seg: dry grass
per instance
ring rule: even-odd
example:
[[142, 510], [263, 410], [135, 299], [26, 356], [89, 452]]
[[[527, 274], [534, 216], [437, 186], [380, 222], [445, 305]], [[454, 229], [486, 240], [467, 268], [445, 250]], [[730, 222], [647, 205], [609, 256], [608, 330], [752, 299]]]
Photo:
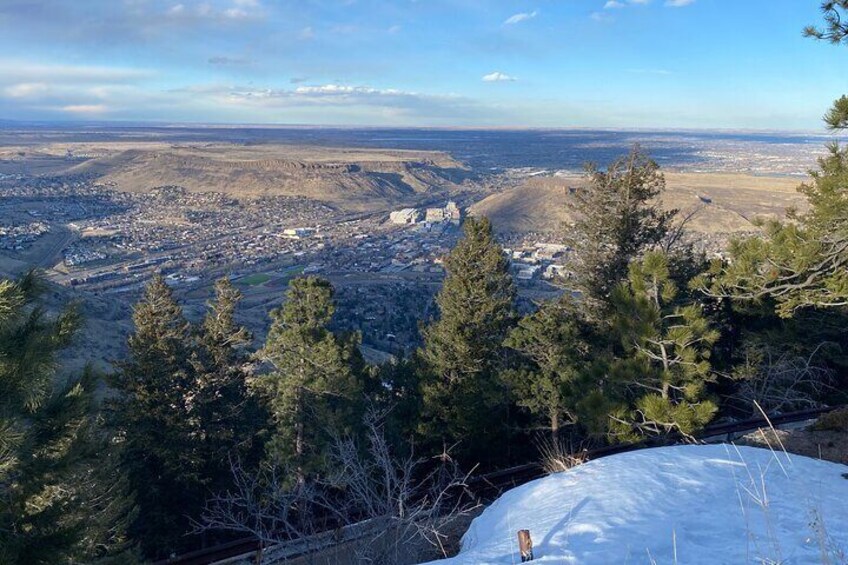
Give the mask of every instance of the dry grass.
[[541, 464], [546, 474], [552, 474], [568, 470], [586, 462], [586, 451], [583, 449], [575, 449], [570, 443], [563, 440], [554, 440], [548, 436], [537, 441], [537, 447], [539, 451]]
[[[698, 210], [687, 227], [692, 231], [704, 233], [732, 233], [755, 229], [751, 222], [756, 217], [775, 218], [783, 217], [787, 208], [794, 207], [803, 208], [805, 200], [796, 190], [802, 179], [779, 176], [758, 176], [743, 174], [713, 173], [680, 173], [668, 172], [666, 176], [667, 190], [663, 198], [664, 208], [677, 208], [683, 215]], [[499, 230], [507, 232], [525, 232], [529, 231], [548, 232], [558, 230], [570, 217], [566, 205], [569, 187], [578, 187], [585, 184], [585, 179], [576, 177], [536, 177], [529, 179], [521, 186], [491, 195], [471, 207], [472, 214], [488, 216]], [[708, 205], [703, 202], [702, 197], [712, 200]]]
[[[732, 445], [744, 467], [747, 477], [735, 478], [738, 498], [742, 512], [748, 523], [750, 515], [749, 511], [759, 511], [766, 525], [767, 533], [766, 539], [760, 540], [748, 532], [746, 538], [757, 556], [751, 556], [757, 562], [771, 564], [785, 563], [782, 555], [781, 540], [774, 532], [773, 527], [774, 518], [770, 507], [770, 499], [766, 482], [766, 469], [752, 470], [737, 449], [736, 444]], [[822, 517], [820, 508], [812, 504], [813, 497], [808, 492], [806, 498], [811, 506], [807, 509], [810, 519], [808, 525], [819, 550], [819, 562], [823, 565], [831, 565], [848, 563], [848, 556], [842, 548], [836, 546], [828, 532], [827, 526]], [[786, 475], [786, 466], [792, 466], [792, 459], [779, 431], [774, 427], [766, 414], [755, 401], [755, 406], [767, 421], [768, 429], [759, 430], [764, 444], [772, 453], [775, 462], [782, 472]]]
[[848, 408], [841, 408], [841, 409], [830, 412], [821, 416], [815, 424], [814, 423], [813, 429], [817, 431], [827, 431], [840, 432], [848, 434]]

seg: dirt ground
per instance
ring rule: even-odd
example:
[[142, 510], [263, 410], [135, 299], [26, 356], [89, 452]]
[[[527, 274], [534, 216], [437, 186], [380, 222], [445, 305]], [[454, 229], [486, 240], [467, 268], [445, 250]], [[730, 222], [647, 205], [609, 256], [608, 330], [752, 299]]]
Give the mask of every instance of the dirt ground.
[[797, 430], [773, 430], [766, 428], [746, 435], [735, 443], [759, 447], [770, 447], [779, 451], [781, 442], [788, 452], [800, 455], [844, 464], [848, 466], [848, 432], [842, 431], [805, 429]]

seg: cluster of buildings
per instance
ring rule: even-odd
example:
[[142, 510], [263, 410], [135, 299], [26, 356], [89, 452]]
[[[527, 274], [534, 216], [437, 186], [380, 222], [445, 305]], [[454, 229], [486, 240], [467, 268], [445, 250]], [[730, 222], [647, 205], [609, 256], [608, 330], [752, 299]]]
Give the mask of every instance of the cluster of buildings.
[[14, 251], [19, 251], [24, 249], [43, 235], [50, 232], [49, 224], [39, 221], [14, 225], [0, 224], [0, 249]]
[[392, 224], [401, 225], [414, 225], [423, 221], [428, 224], [434, 224], [448, 222], [458, 226], [462, 220], [462, 211], [454, 201], [448, 201], [444, 207], [432, 207], [423, 209], [415, 208], [404, 208], [390, 213], [389, 220]]
[[72, 267], [105, 259], [109, 256], [105, 252], [82, 245], [73, 245], [63, 250], [63, 262], [66, 267]]
[[525, 282], [541, 279], [550, 280], [565, 276], [567, 272], [566, 264], [571, 249], [566, 245], [551, 243], [535, 243], [516, 249], [504, 248], [504, 253], [511, 259], [511, 268], [516, 279]]
[[[240, 201], [218, 193], [191, 193], [177, 187], [161, 187], [148, 194], [113, 193], [113, 197], [123, 204], [123, 209], [115, 214], [98, 215], [73, 223], [82, 235], [85, 252], [74, 248], [66, 265], [85, 268], [92, 260], [108, 258], [108, 265], [99, 264], [96, 268], [120, 274], [125, 267], [141, 277], [155, 270], [168, 274], [180, 273], [190, 278], [233, 265], [248, 269], [275, 259], [283, 254], [291, 254], [322, 248], [323, 242], [322, 225], [332, 225], [332, 218], [338, 214], [322, 203], [295, 197], [269, 197], [256, 200]], [[101, 273], [71, 272], [80, 283], [104, 282]], [[131, 279], [122, 274], [122, 279], [130, 283]]]

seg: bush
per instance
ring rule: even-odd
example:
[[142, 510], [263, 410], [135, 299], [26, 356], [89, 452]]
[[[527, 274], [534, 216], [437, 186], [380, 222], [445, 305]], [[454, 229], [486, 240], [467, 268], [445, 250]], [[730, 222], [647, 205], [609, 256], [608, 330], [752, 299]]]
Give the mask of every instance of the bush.
[[848, 432], [848, 408], [842, 408], [822, 415], [816, 422], [813, 427], [814, 430], [821, 431], [827, 431]]

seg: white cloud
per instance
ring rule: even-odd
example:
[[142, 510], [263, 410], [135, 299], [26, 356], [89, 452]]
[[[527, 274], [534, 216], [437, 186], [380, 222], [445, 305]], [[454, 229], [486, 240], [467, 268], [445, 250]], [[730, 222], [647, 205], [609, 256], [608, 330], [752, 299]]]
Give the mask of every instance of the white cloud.
[[504, 25], [512, 25], [534, 18], [539, 14], [535, 9], [534, 11], [530, 12], [517, 13], [511, 16], [504, 21]]
[[387, 31], [391, 34], [395, 34], [399, 33], [402, 29], [403, 28], [399, 25], [393, 25], [389, 27]]
[[181, 3], [174, 4], [165, 12], [166, 16], [172, 20], [181, 22], [202, 21], [212, 22], [216, 20], [221, 21], [234, 21], [261, 18], [263, 14], [258, 0], [232, 0], [229, 7], [216, 6], [208, 2], [204, 2], [191, 6]]
[[231, 19], [242, 19], [250, 17], [250, 13], [241, 8], [230, 8], [223, 11], [224, 17]]
[[451, 94], [429, 94], [390, 88], [380, 88], [334, 83], [313, 85], [302, 85], [292, 88], [260, 88], [249, 86], [229, 86], [217, 84], [197, 85], [167, 92], [177, 105], [190, 100], [193, 105], [214, 108], [220, 112], [243, 116], [259, 115], [289, 117], [294, 114], [308, 116], [320, 122], [326, 122], [336, 115], [349, 115], [353, 112], [360, 118], [376, 118], [405, 121], [428, 118], [449, 123], [465, 120], [481, 115], [482, 108], [479, 102], [462, 96]]
[[146, 79], [156, 76], [152, 72], [142, 69], [80, 65], [42, 64], [24, 60], [0, 59], [0, 101], [12, 101], [20, 109], [59, 114], [92, 115], [110, 113], [117, 107], [131, 108], [144, 98], [149, 98], [149, 94], [144, 93], [142, 86]]
[[649, 4], [652, 0], [607, 0], [603, 7], [605, 10], [625, 8], [629, 5], [634, 6], [644, 6]]
[[109, 107], [102, 104], [94, 104], [88, 105], [82, 104], [84, 105], [68, 105], [61, 107], [62, 111], [75, 114], [97, 114], [104, 113], [109, 111]]
[[306, 26], [308, 27], [303, 28], [299, 34], [299, 38], [302, 40], [310, 40], [314, 39], [315, 35], [313, 28], [310, 26]]
[[243, 57], [238, 57], [222, 55], [223, 56], [213, 56], [208, 58], [207, 62], [212, 65], [221, 66], [245, 66], [250, 65], [252, 61], [250, 59]]
[[463, 100], [457, 95], [431, 95], [391, 88], [379, 88], [331, 83], [318, 85], [301, 85], [292, 89], [276, 88], [232, 87], [217, 85], [200, 85], [172, 91], [174, 93], [188, 93], [194, 95], [204, 95], [231, 102], [246, 102], [255, 103], [261, 101], [278, 105], [286, 105], [336, 103], [370, 105], [396, 105], [401, 101], [430, 100]]
[[684, 7], [693, 4], [696, 0], [666, 0], [665, 6], [670, 7]]
[[150, 70], [131, 68], [82, 65], [69, 65], [36, 63], [24, 60], [12, 59], [0, 59], [0, 82], [20, 82], [24, 83], [37, 82], [52, 83], [56, 82], [77, 83], [99, 82], [104, 83], [122, 83], [151, 77], [153, 74]]
[[496, 71], [491, 73], [490, 73], [483, 76], [482, 79], [485, 82], [509, 82], [517, 80], [516, 78], [501, 72]]
[[3, 89], [4, 95], [11, 98], [30, 98], [43, 95], [49, 91], [49, 85], [40, 81], [39, 83], [20, 83], [9, 86]]
[[[607, 0], [603, 6], [604, 11], [605, 10], [621, 9], [630, 6], [645, 6], [650, 4], [651, 0]], [[604, 21], [605, 18], [600, 17], [601, 12], [595, 12], [589, 16], [599, 21]]]

